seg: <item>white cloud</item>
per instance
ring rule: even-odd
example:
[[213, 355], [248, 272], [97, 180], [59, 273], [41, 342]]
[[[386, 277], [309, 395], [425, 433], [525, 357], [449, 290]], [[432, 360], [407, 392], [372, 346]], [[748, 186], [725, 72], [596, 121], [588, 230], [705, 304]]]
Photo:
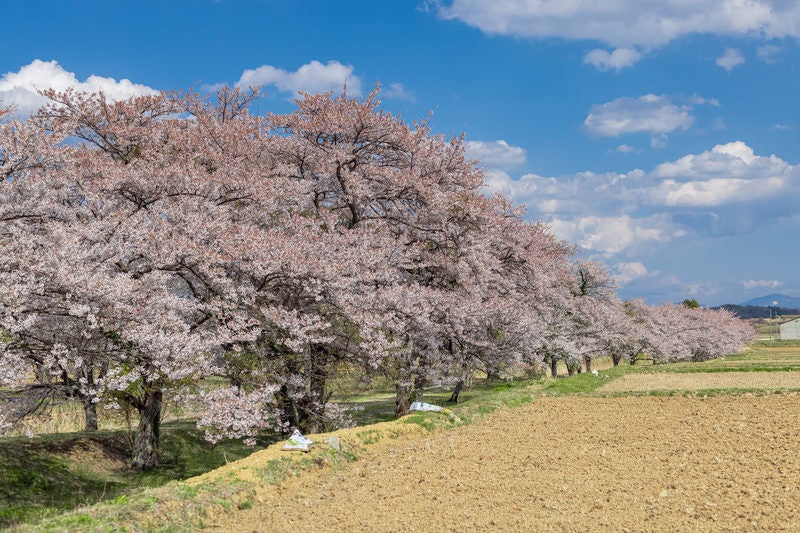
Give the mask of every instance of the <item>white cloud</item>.
[[716, 64], [722, 68], [729, 72], [737, 66], [745, 63], [746, 61], [740, 50], [735, 48], [727, 48], [722, 56], [716, 59]]
[[748, 280], [741, 282], [745, 289], [754, 289], [759, 288], [776, 289], [784, 285], [782, 282], [775, 280]]
[[504, 171], [496, 168], [484, 168], [485, 182], [484, 190], [490, 195], [496, 193], [502, 194], [507, 198], [518, 203], [526, 203], [528, 196], [525, 190], [527, 189], [523, 182], [524, 176], [518, 180], [512, 179], [510, 175]]
[[719, 283], [712, 281], [702, 281], [700, 282], [690, 283], [685, 286], [685, 292], [692, 297], [702, 297], [707, 298], [719, 294], [720, 290]]
[[416, 95], [401, 83], [396, 82], [389, 84], [389, 86], [383, 89], [383, 95], [388, 99], [404, 100], [411, 102], [416, 102]]
[[308, 63], [291, 72], [269, 65], [263, 65], [254, 69], [246, 69], [236, 84], [237, 87], [261, 86], [273, 86], [281, 92], [289, 93], [291, 98], [295, 98], [301, 92], [315, 94], [329, 92], [341, 92], [346, 85], [348, 94], [359, 97], [362, 93], [361, 79], [353, 73], [354, 69], [353, 65], [345, 65], [336, 61], [330, 61], [325, 64], [315, 60]]
[[741, 140], [714, 146], [712, 149], [698, 154], [689, 154], [674, 161], [661, 164], [655, 168], [653, 174], [659, 178], [671, 178], [690, 177], [696, 179], [734, 178], [753, 178], [769, 176], [782, 175], [792, 168], [788, 163], [775, 155], [765, 156], [757, 156], [753, 149]]
[[513, 179], [505, 172], [498, 169], [488, 169], [487, 174], [487, 189], [491, 192], [499, 192], [514, 202], [527, 204], [533, 211], [549, 216], [557, 213], [562, 216], [569, 214], [577, 216], [588, 213], [600, 213], [606, 210], [617, 209], [625, 203], [636, 203], [637, 198], [630, 195], [630, 190], [636, 188], [636, 184], [645, 174], [641, 171], [632, 171], [626, 174], [584, 172], [570, 176], [554, 177], [546, 177], [531, 173], [523, 175], [518, 179]]
[[633, 153], [638, 151], [636, 148], [625, 144], [620, 144], [615, 150], [616, 152], [628, 154], [626, 153]]
[[631, 48], [618, 48], [610, 53], [606, 50], [597, 48], [592, 50], [585, 55], [583, 61], [586, 64], [590, 64], [598, 70], [603, 71], [614, 70], [618, 71], [624, 68], [630, 67], [637, 63], [641, 58], [642, 54], [636, 50]]
[[779, 221], [794, 214], [800, 193], [800, 165], [792, 165], [774, 155], [760, 155], [744, 142], [738, 141], [715, 146], [709, 150], [663, 163], [648, 171], [637, 169], [622, 173], [609, 172], [605, 173], [584, 172], [558, 177], [548, 177], [530, 173], [513, 180], [507, 172], [497, 169], [487, 169], [487, 190], [500, 193], [515, 202], [528, 205], [529, 216], [551, 223], [558, 236], [577, 243], [587, 250], [604, 255], [625, 254], [656, 248], [679, 238], [707, 235], [719, 236], [747, 232], [768, 221]]
[[773, 126], [773, 129], [781, 131], [785, 131], [791, 129], [791, 125], [783, 123], [778, 123]]
[[753, 180], [731, 179], [715, 179], [682, 183], [671, 180], [665, 180], [658, 188], [653, 191], [653, 203], [671, 206], [711, 207], [738, 202], [751, 201], [771, 197], [783, 189], [784, 184], [782, 178], [774, 177]]
[[526, 153], [524, 149], [516, 146], [510, 145], [504, 140], [498, 140], [489, 142], [481, 141], [468, 141], [466, 144], [466, 156], [470, 159], [479, 160], [483, 166], [496, 168], [505, 170], [518, 167], [526, 163]]
[[660, 149], [667, 147], [669, 137], [664, 133], [662, 133], [657, 135], [653, 135], [651, 138], [650, 143], [653, 148]]
[[687, 101], [692, 105], [701, 105], [706, 104], [710, 105], [714, 107], [719, 107], [720, 103], [718, 99], [714, 98], [705, 98], [694, 93]]
[[771, 38], [800, 37], [800, 4], [787, 0], [669, 0], [643, 2], [639, 0], [619, 0], [613, 1], [579, 0], [544, 1], [540, 0], [451, 0], [439, 5], [438, 16], [447, 19], [457, 19], [488, 34], [508, 35], [527, 38], [556, 38], [599, 41], [614, 47], [635, 47], [646, 48], [664, 45], [675, 39], [692, 34], [704, 34]]
[[760, 199], [792, 196], [800, 185], [800, 165], [792, 165], [773, 154], [768, 156], [758, 155], [742, 140], [720, 145], [699, 154], [690, 154], [673, 161], [662, 163], [649, 172], [637, 169], [624, 173], [601, 173], [585, 172], [559, 177], [546, 177], [535, 174], [526, 174], [514, 180], [505, 172], [489, 171], [488, 188], [493, 191], [502, 192], [514, 201], [527, 204], [540, 212], [581, 214], [614, 210], [629, 212], [643, 206], [671, 207], [676, 206], [701, 207], [713, 207], [754, 201]]
[[569, 220], [557, 218], [548, 221], [556, 235], [561, 238], [577, 243], [582, 249], [609, 256], [620, 253], [629, 248], [641, 245], [650, 241], [663, 244], [685, 235], [686, 231], [676, 226], [668, 215], [657, 214], [646, 218], [635, 218], [628, 215], [614, 216], [582, 216]]
[[612, 273], [620, 285], [625, 285], [635, 280], [643, 278], [648, 276], [648, 271], [644, 264], [640, 262], [622, 262], [616, 264], [612, 269]]
[[5, 73], [0, 79], [0, 104], [16, 106], [18, 115], [25, 116], [36, 112], [47, 100], [38, 94], [39, 90], [50, 89], [61, 91], [68, 89], [86, 92], [102, 92], [111, 100], [119, 100], [139, 95], [154, 94], [158, 91], [147, 86], [134, 83], [127, 79], [122, 79], [118, 81], [114, 78], [92, 75], [80, 82], [75, 73], [67, 71], [55, 60], [43, 61], [37, 59], [25, 66], [21, 67], [19, 71]]
[[653, 134], [665, 134], [680, 129], [685, 130], [692, 126], [695, 120], [691, 113], [691, 105], [676, 105], [668, 97], [648, 94], [638, 98], [624, 97], [602, 104], [593, 105], [584, 122], [584, 126], [592, 135], [606, 137], [617, 137], [623, 134], [645, 132]]
[[777, 55], [782, 51], [781, 47], [775, 45], [771, 45], [767, 44], [769, 45], [764, 45], [757, 48], [757, 55], [760, 60], [766, 63], [771, 64], [777, 62]]
[[740, 140], [715, 147], [699, 154], [691, 154], [674, 161], [661, 164], [650, 174], [660, 182], [650, 189], [650, 203], [667, 206], [712, 207], [729, 204], [753, 203], [759, 200], [778, 197], [782, 195], [791, 195], [792, 189], [800, 176], [800, 167], [791, 165], [774, 155], [758, 156], [751, 147]]

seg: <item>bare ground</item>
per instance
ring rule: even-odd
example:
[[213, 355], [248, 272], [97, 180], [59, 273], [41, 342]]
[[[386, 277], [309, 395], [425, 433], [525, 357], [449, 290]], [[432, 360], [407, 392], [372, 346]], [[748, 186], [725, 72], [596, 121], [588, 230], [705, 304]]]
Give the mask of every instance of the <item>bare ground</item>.
[[[463, 531], [497, 530], [550, 531], [800, 530], [800, 394], [777, 394], [762, 396], [721, 396], [709, 398], [544, 398], [517, 409], [499, 411], [466, 427], [425, 435], [401, 435], [366, 458], [336, 470], [311, 471], [276, 486], [266, 484], [257, 489], [254, 508], [219, 514], [206, 525], [221, 531]], [[255, 468], [274, 452], [267, 449], [229, 467]]]
[[653, 373], [633, 373], [627, 374], [599, 388], [598, 392], [669, 390], [695, 390], [729, 388], [777, 389], [784, 388], [800, 388], [800, 372], [794, 371], [780, 371], [776, 372], [724, 372], [702, 373], [671, 373], [667, 372]]

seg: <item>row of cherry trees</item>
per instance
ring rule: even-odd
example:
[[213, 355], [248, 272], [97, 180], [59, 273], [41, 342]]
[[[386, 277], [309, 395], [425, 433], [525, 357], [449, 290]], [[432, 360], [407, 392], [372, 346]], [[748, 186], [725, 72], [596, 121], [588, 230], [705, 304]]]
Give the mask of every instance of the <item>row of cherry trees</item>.
[[[4, 402], [1, 426], [55, 398], [72, 397], [83, 401], [88, 428], [96, 428], [96, 405], [126, 405], [140, 413], [132, 460], [136, 469], [156, 466], [161, 405], [165, 392], [194, 391], [206, 408], [202, 421], [210, 438], [249, 437], [264, 429], [320, 430], [342, 413], [331, 401], [331, 382], [338, 368], [355, 368], [390, 379], [396, 390], [396, 414], [406, 414], [415, 390], [449, 380], [459, 391], [477, 369], [495, 376], [565, 362], [571, 373], [604, 354], [633, 361], [644, 351], [657, 361], [718, 356], [739, 348], [752, 332], [725, 312], [619, 301], [603, 265], [575, 259], [573, 247], [554, 238], [545, 225], [529, 222], [501, 196], [485, 197], [483, 173], [464, 157], [464, 141], [433, 135], [426, 123], [409, 124], [380, 110], [376, 92], [361, 101], [342, 96], [305, 95], [293, 114], [260, 116], [247, 112], [258, 92], [223, 88], [212, 102], [191, 94], [162, 93], [113, 103], [100, 94], [46, 92], [51, 103], [29, 120], [0, 122], [0, 358], [0, 386], [29, 393]], [[227, 385], [204, 391], [199, 385], [212, 376], [223, 376]]]

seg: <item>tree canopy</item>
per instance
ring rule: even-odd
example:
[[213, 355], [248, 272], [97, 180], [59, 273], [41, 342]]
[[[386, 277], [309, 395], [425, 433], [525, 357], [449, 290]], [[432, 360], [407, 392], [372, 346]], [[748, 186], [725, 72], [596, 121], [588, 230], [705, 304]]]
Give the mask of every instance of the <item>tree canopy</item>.
[[[201, 420], [209, 439], [251, 437], [262, 429], [318, 430], [343, 421], [343, 411], [331, 401], [330, 381], [343, 365], [388, 378], [396, 388], [396, 414], [406, 414], [413, 392], [435, 383], [464, 383], [478, 369], [495, 376], [536, 370], [563, 360], [571, 372], [608, 353], [616, 360], [646, 351], [659, 361], [715, 357], [738, 348], [753, 332], [727, 312], [668, 305], [651, 308], [638, 301], [621, 303], [604, 265], [578, 259], [573, 246], [556, 238], [545, 224], [529, 221], [505, 197], [484, 195], [485, 175], [464, 153], [464, 139], [435, 136], [425, 122], [410, 124], [380, 109], [377, 90], [363, 100], [328, 94], [302, 96], [291, 114], [259, 116], [248, 111], [258, 91], [224, 88], [211, 100], [194, 94], [166, 93], [111, 102], [102, 94], [46, 91], [51, 103], [25, 122], [0, 122], [0, 329], [0, 386], [36, 392], [37, 402], [66, 395], [82, 399], [89, 415], [96, 404], [130, 406], [140, 413], [132, 464], [143, 470], [157, 465], [159, 413], [164, 392], [191, 394], [206, 406]], [[10, 424], [39, 405], [5, 401], [0, 424]], [[202, 385], [211, 376], [223, 377], [225, 385], [206, 390]]]

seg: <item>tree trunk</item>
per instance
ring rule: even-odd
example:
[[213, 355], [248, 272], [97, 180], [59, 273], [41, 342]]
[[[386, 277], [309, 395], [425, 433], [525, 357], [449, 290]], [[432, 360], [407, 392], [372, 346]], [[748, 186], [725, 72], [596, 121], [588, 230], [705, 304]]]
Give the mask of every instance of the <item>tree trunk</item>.
[[638, 353], [631, 353], [629, 360], [630, 360], [630, 365], [632, 366], [636, 364], [637, 356], [638, 358]]
[[621, 354], [619, 354], [611, 353], [613, 365], [614, 367], [619, 366], [620, 363], [622, 358]]
[[551, 376], [554, 378], [558, 377], [557, 376], [557, 361], [554, 357], [550, 359], [550, 364]]
[[419, 370], [415, 376], [413, 395], [415, 401], [422, 402], [424, 401], [424, 391], [426, 384], [426, 379]]
[[472, 385], [474, 373], [471, 359], [465, 359], [462, 363], [462, 378], [464, 382], [464, 388], [469, 389]]
[[289, 393], [287, 385], [283, 384], [280, 388], [276, 399], [279, 407], [281, 422], [290, 428], [302, 429], [300, 427], [300, 420], [299, 411], [295, 401]]
[[567, 365], [568, 376], [572, 376], [575, 372], [575, 366], [571, 365]]
[[[96, 405], [92, 400], [92, 398], [79, 391], [79, 395], [83, 404], [85, 417], [85, 431], [98, 431], [98, 425]], [[87, 384], [91, 389], [94, 384], [94, 368], [90, 365], [86, 365], [83, 375], [86, 379]]]
[[97, 415], [96, 404], [92, 402], [92, 398], [82, 398], [83, 405], [85, 417], [85, 431], [98, 431], [98, 420]]
[[132, 468], [136, 470], [150, 470], [158, 466], [158, 448], [160, 432], [160, 421], [162, 402], [162, 393], [160, 389], [147, 391], [143, 400], [139, 406], [139, 423], [134, 439], [134, 444]]
[[464, 379], [459, 379], [450, 397], [447, 401], [447, 403], [458, 403], [458, 397], [464, 385]]
[[585, 357], [584, 359], [587, 373], [591, 373], [592, 369], [592, 359], [589, 357]]
[[313, 345], [310, 352], [309, 377], [309, 383], [310, 401], [305, 403], [302, 410], [299, 414], [300, 419], [299, 423], [301, 431], [311, 433], [321, 432], [325, 430], [324, 415], [325, 405], [328, 399], [326, 391], [328, 363], [328, 353], [323, 346]]
[[396, 384], [395, 412], [395, 416], [399, 418], [409, 413], [410, 406], [411, 388], [409, 385], [401, 384]]

